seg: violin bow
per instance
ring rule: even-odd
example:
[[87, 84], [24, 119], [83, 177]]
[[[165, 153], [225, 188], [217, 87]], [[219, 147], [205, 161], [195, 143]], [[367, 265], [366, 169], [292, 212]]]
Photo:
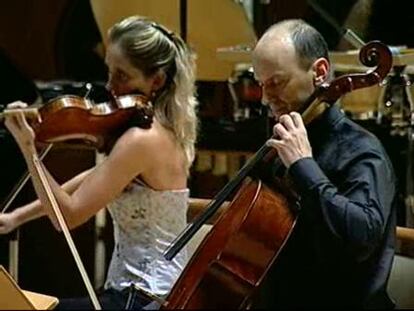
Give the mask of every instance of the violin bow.
[[[15, 233], [14, 237], [10, 239], [9, 254], [9, 272], [17, 282], [18, 278], [18, 258], [19, 228], [15, 229]], [[14, 201], [17, 196], [30, 178], [30, 174], [26, 171], [0, 206], [2, 207], [0, 214], [5, 213]], [[44, 158], [49, 152], [53, 145], [51, 143], [41, 152], [40, 159], [44, 160]]]
[[[41, 183], [37, 185], [42, 187], [46, 195], [48, 202], [54, 213], [57, 219], [58, 223], [64, 234], [66, 240], [74, 258], [77, 266], [87, 290], [90, 298], [95, 310], [100, 310], [102, 309], [92, 286], [85, 269], [70, 233], [65, 220], [54, 195], [52, 191], [42, 166], [41, 161], [35, 152], [32, 156], [32, 160], [37, 174]], [[33, 182], [37, 182], [37, 178], [33, 178]]]
[[[18, 182], [13, 188], [9, 195], [8, 196], [1, 205], [2, 209], [0, 213], [1, 214], [6, 212], [29, 179], [30, 175], [28, 171], [27, 170]], [[42, 151], [40, 156], [40, 160], [44, 159], [51, 149], [53, 145], [51, 144], [50, 144]]]

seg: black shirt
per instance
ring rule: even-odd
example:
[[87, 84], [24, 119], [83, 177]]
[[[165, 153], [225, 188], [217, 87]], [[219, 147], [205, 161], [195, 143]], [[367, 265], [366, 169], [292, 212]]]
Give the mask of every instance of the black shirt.
[[305, 158], [293, 163], [288, 172], [301, 198], [301, 208], [296, 225], [290, 238], [268, 274], [260, 291], [259, 307], [391, 307], [386, 291], [387, 282], [391, 269], [394, 253], [396, 214], [393, 205], [396, 189], [396, 183], [392, 166], [379, 140], [373, 135], [350, 120], [334, 105], [308, 127], [308, 134], [313, 153], [313, 158]]

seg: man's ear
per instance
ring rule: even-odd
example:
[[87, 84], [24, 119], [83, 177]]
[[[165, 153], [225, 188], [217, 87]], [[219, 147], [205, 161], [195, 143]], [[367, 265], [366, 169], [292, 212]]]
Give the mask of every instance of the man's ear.
[[155, 92], [159, 90], [165, 85], [166, 81], [166, 73], [162, 70], [160, 70], [156, 73], [155, 73], [152, 79], [151, 91]]
[[327, 80], [329, 75], [330, 69], [330, 65], [327, 59], [325, 58], [319, 58], [313, 63], [312, 68], [314, 80], [314, 84], [317, 86], [320, 85]]

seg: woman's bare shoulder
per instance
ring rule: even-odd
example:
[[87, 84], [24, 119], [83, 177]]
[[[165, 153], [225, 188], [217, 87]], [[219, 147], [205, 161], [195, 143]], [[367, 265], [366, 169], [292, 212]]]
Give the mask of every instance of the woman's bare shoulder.
[[147, 151], [149, 152], [160, 151], [165, 145], [165, 134], [159, 127], [155, 126], [149, 129], [145, 129], [136, 127], [133, 127], [129, 129], [119, 138], [114, 147], [112, 151], [122, 150], [134, 153], [139, 153], [141, 157], [145, 155]]

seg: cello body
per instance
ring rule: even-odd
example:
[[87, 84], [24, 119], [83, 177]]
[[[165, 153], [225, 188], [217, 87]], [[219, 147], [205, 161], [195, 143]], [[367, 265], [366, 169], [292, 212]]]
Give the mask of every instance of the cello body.
[[265, 184], [261, 181], [247, 178], [231, 203], [214, 225], [214, 227], [200, 245], [171, 291], [166, 303], [163, 307], [169, 309], [198, 309], [205, 308], [209, 309], [222, 308], [240, 309], [248, 307], [255, 289], [264, 277], [268, 269], [275, 260], [282, 249], [294, 227], [296, 220], [295, 201], [293, 195], [289, 196], [283, 191], [276, 189]]

